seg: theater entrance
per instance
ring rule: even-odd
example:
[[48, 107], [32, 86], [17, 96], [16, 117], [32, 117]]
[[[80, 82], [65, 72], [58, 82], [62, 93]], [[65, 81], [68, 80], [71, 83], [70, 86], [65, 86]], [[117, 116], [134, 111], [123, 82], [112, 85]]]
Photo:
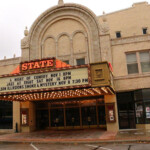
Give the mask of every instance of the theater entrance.
[[100, 99], [79, 100], [81, 101], [74, 100], [59, 102], [61, 101], [55, 102], [40, 102], [36, 103], [36, 121], [37, 129], [72, 129], [91, 128], [106, 128], [106, 126], [105, 107], [103, 98], [98, 98]]

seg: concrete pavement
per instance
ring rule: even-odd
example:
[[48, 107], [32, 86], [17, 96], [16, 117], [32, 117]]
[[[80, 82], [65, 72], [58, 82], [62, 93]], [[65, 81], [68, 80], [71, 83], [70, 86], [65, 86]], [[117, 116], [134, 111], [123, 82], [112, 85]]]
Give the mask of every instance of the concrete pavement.
[[32, 142], [41, 143], [111, 143], [134, 142], [140, 143], [141, 142], [150, 142], [150, 132], [148, 129], [147, 131], [141, 130], [124, 130], [117, 132], [110, 132], [98, 129], [85, 129], [81, 130], [71, 130], [61, 131], [57, 130], [53, 131], [50, 130], [38, 131], [30, 133], [18, 133], [4, 134], [0, 135], [0, 142], [3, 143], [10, 143], [14, 142], [21, 143], [28, 143]]

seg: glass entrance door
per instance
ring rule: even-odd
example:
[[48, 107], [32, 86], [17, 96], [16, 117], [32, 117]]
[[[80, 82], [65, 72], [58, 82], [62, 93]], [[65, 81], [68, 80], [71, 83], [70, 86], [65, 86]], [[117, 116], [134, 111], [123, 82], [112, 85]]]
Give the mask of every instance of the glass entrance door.
[[66, 108], [66, 126], [72, 126], [72, 127], [76, 126], [80, 126], [80, 115], [79, 108]]
[[121, 93], [117, 93], [117, 97], [118, 109], [119, 121], [119, 125], [120, 129], [131, 129], [136, 127], [135, 120], [135, 114], [134, 101], [134, 97], [133, 92], [125, 92]]
[[106, 120], [105, 109], [105, 105], [99, 105], [98, 108], [98, 113], [99, 121], [99, 125], [105, 125], [106, 124]]
[[134, 104], [130, 102], [131, 103], [122, 103], [118, 105], [119, 122], [120, 128], [121, 129], [135, 128], [135, 117], [134, 108]]
[[52, 127], [64, 127], [64, 108], [58, 108], [56, 109], [51, 109], [50, 112], [51, 126]]
[[88, 99], [88, 101], [83, 101], [76, 103], [71, 103], [71, 102], [66, 104], [64, 103], [43, 103], [45, 102], [38, 103], [37, 108], [36, 107], [37, 111], [36, 117], [37, 121], [37, 128], [40, 129], [48, 128], [55, 129], [61, 129], [80, 128], [90, 128], [101, 127], [105, 127], [106, 123], [105, 118], [105, 105], [102, 103], [96, 103], [96, 100], [90, 101], [90, 103]]
[[96, 111], [96, 107], [94, 106], [90, 106], [92, 107], [83, 107], [81, 108], [82, 114], [82, 123], [83, 127], [85, 125], [91, 126], [89, 125], [97, 125]]
[[48, 110], [37, 110], [36, 116], [38, 117], [36, 117], [37, 127], [39, 129], [44, 129], [48, 127], [49, 127], [49, 117]]

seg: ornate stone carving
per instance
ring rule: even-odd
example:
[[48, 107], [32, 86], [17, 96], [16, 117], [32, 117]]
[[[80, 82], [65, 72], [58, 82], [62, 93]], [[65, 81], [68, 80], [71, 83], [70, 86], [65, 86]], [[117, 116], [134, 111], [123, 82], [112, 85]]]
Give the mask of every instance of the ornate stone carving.
[[53, 23], [59, 20], [67, 18], [71, 18], [75, 20], [80, 22], [84, 27], [88, 34], [89, 53], [90, 57], [90, 62], [100, 61], [101, 59], [100, 42], [99, 38], [100, 32], [100, 28], [99, 23], [95, 14], [90, 11], [90, 10], [80, 5], [74, 4], [64, 4], [63, 7], [59, 7], [58, 5], [48, 10], [39, 16], [32, 26], [29, 34], [30, 52], [30, 59], [36, 59], [41, 58], [40, 52], [41, 50], [41, 46], [42, 40], [43, 35], [46, 31], [49, 26]]
[[26, 27], [24, 31], [24, 36], [28, 36], [28, 32], [29, 34], [27, 27]]
[[64, 4], [63, 0], [59, 0], [58, 3], [58, 5], [63, 5]]
[[102, 18], [102, 22], [103, 21], [101, 25], [100, 24], [101, 33], [103, 34], [107, 34], [109, 31], [109, 26], [107, 22], [107, 19], [105, 13], [104, 14]]
[[21, 47], [22, 49], [30, 47], [29, 46], [29, 44], [28, 37], [24, 37], [21, 41]]
[[27, 27], [26, 27], [24, 31], [24, 36], [25, 36], [21, 41], [21, 47], [22, 49], [27, 48], [29, 47], [28, 34], [29, 33]]

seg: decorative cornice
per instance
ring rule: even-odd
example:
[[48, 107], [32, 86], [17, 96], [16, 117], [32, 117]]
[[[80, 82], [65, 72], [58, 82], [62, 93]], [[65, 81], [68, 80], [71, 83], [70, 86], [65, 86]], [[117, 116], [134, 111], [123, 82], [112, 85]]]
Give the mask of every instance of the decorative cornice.
[[141, 78], [150, 77], [150, 72], [147, 73], [139, 74], [130, 75], [122, 76], [115, 77], [114, 75], [114, 80], [121, 80], [130, 79]]
[[0, 60], [0, 66], [4, 66], [11, 65], [19, 64], [21, 61], [21, 57], [14, 57], [16, 58], [11, 58], [3, 60]]
[[116, 39], [112, 39], [111, 41], [111, 44], [112, 46], [119, 45], [127, 44], [141, 42], [150, 41], [150, 34], [146, 34], [148, 35], [143, 35], [128, 37]]

